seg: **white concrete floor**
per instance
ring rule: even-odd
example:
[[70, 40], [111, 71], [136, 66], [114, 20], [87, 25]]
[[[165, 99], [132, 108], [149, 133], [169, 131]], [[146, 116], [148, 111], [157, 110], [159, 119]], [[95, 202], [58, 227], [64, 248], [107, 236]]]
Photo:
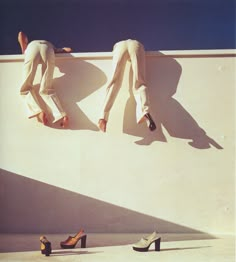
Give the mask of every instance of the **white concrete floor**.
[[39, 249], [40, 246], [38, 234], [0, 234], [0, 261], [43, 261], [47, 260], [54, 261], [67, 261], [90, 262], [135, 262], [144, 261], [153, 262], [151, 261], [178, 262], [235, 262], [235, 236], [213, 236], [202, 234], [160, 234], [162, 239], [160, 252], [154, 252], [154, 245], [151, 245], [148, 252], [137, 252], [132, 249], [132, 244], [136, 242], [142, 237], [149, 234], [92, 234], [87, 234], [87, 247], [82, 250], [79, 242], [74, 249], [65, 250], [60, 248], [59, 242], [67, 238], [68, 234], [47, 234], [46, 236], [52, 244], [53, 251], [50, 257], [43, 256]]

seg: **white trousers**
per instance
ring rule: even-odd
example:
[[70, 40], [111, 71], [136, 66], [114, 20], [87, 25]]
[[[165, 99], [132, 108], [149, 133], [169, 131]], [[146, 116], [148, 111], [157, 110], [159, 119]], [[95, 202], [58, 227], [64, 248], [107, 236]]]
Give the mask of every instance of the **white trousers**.
[[33, 83], [37, 69], [38, 65], [42, 63], [42, 77], [40, 85], [39, 94], [42, 98], [51, 112], [53, 116], [53, 122], [55, 122], [62, 118], [66, 115], [52, 85], [54, 69], [55, 65], [55, 56], [53, 46], [51, 43], [43, 40], [37, 40], [30, 42], [25, 52], [24, 68], [23, 73], [23, 82], [20, 89], [20, 93], [26, 105], [27, 109], [27, 114], [29, 118], [33, 117], [42, 112], [42, 109], [36, 95], [35, 90], [33, 87]]
[[149, 104], [147, 90], [145, 75], [146, 70], [145, 66], [145, 50], [142, 44], [138, 41], [129, 39], [116, 43], [113, 48], [113, 62], [112, 60], [113, 70], [112, 77], [107, 86], [107, 90], [105, 99], [100, 117], [102, 119], [108, 120], [110, 111], [112, 107], [116, 97], [119, 91], [122, 80], [123, 74], [124, 69], [127, 61], [130, 60], [133, 73], [133, 81], [132, 90], [136, 103], [136, 119], [139, 124], [143, 119], [144, 115], [149, 112]]

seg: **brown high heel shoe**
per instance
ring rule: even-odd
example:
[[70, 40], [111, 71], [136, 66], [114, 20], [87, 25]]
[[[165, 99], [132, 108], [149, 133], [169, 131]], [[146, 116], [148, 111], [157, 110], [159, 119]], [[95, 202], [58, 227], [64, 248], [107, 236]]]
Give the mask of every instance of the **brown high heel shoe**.
[[67, 249], [74, 248], [79, 240], [81, 240], [81, 248], [86, 248], [86, 240], [87, 236], [88, 235], [84, 234], [84, 230], [80, 230], [80, 232], [76, 234], [76, 235], [72, 237], [73, 236], [69, 236], [65, 241], [60, 242], [61, 249], [62, 248]]
[[52, 251], [51, 246], [51, 242], [49, 242], [45, 236], [40, 236], [40, 240], [41, 244], [40, 247], [42, 255], [43, 254], [45, 254], [45, 256], [49, 256], [51, 253], [51, 249]]

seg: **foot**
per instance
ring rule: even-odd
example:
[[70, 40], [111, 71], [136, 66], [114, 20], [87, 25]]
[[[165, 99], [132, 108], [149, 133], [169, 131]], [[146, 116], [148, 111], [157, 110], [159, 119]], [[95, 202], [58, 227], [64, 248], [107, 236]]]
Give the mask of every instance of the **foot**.
[[146, 114], [145, 115], [146, 120], [145, 118], [148, 128], [151, 130], [149, 131], [154, 131], [156, 128], [156, 126], [150, 114], [148, 113]]
[[48, 121], [47, 117], [45, 112], [42, 112], [38, 114], [37, 117], [38, 121], [44, 124], [45, 125], [47, 125]]
[[25, 33], [21, 31], [18, 33], [18, 41], [20, 45], [22, 52], [22, 54], [24, 54], [28, 44], [28, 39]]
[[100, 119], [98, 123], [98, 125], [99, 129], [103, 132], [106, 132], [106, 128], [107, 122], [105, 119]]
[[66, 128], [67, 128], [69, 124], [69, 120], [68, 116], [64, 116], [62, 119], [61, 123], [60, 124], [61, 127]]

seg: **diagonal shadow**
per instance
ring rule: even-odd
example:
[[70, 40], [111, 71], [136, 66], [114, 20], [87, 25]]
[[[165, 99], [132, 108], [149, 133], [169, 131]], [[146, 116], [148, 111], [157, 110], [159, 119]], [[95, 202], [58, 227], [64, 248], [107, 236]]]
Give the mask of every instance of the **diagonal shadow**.
[[[156, 230], [161, 233], [186, 233], [181, 240], [193, 239], [192, 234], [196, 234], [198, 240], [200, 234], [204, 233], [204, 239], [209, 238], [215, 238], [210, 235], [200, 231], [171, 222], [144, 214], [140, 212], [134, 211], [102, 201], [77, 193], [41, 182], [10, 172], [6, 170], [0, 169], [0, 208], [1, 212], [0, 221], [0, 233], [7, 234], [61, 234], [71, 232], [77, 232], [80, 228], [84, 228], [86, 232], [111, 234], [122, 233], [133, 233], [152, 232]], [[122, 239], [118, 238], [113, 244], [127, 244], [128, 239]], [[103, 241], [103, 245], [110, 245], [111, 241], [109, 235], [107, 241]], [[96, 246], [100, 241], [99, 240], [92, 245]], [[14, 244], [7, 248], [14, 248]], [[38, 247], [38, 238], [37, 240], [37, 249]]]
[[102, 251], [84, 251], [78, 250], [80, 251], [74, 251], [70, 250], [70, 251], [61, 250], [59, 251], [51, 251], [53, 252], [49, 255], [52, 257], [57, 256], [65, 256], [74, 255], [72, 256], [77, 255], [83, 255], [81, 254], [85, 255], [92, 254], [102, 253]]
[[[154, 119], [157, 125], [157, 130], [151, 134], [149, 130], [148, 131], [146, 126], [142, 125], [137, 126], [135, 119], [135, 102], [131, 91], [130, 93], [130, 97], [127, 103], [125, 112], [123, 132], [136, 136], [143, 137], [140, 141], [136, 141], [136, 144], [142, 145], [146, 145], [150, 144], [154, 141], [158, 141], [167, 142], [166, 138], [163, 133], [162, 127], [164, 127], [170, 136], [178, 138], [192, 140], [189, 144], [193, 147], [200, 149], [207, 149], [213, 146], [218, 149], [223, 149], [214, 139], [209, 137], [204, 129], [198, 125], [197, 121], [190, 114], [173, 96], [176, 92], [179, 81], [182, 71], [180, 64], [176, 60], [161, 53], [160, 53], [158, 59], [151, 57], [148, 58], [147, 66], [149, 95], [150, 97], [151, 110]], [[130, 77], [130, 87], [132, 84], [132, 80]]]
[[99, 131], [98, 130], [97, 126], [89, 120], [87, 116], [82, 111], [76, 104], [90, 95], [103, 85], [104, 85], [107, 79], [105, 73], [97, 67], [92, 64], [81, 59], [74, 59], [72, 67], [70, 60], [57, 60], [56, 65], [59, 69], [61, 73], [64, 73], [64, 75], [55, 79], [54, 78], [54, 83], [57, 88], [58, 94], [62, 101], [66, 111], [71, 119], [70, 129], [87, 129], [95, 131]]
[[174, 248], [167, 248], [161, 249], [161, 252], [166, 251], [176, 251], [183, 250], [200, 249], [205, 248], [209, 248], [212, 246], [197, 246], [195, 247], [188, 247]]
[[[90, 95], [103, 85], [106, 81], [106, 76], [104, 72], [97, 67], [90, 63], [78, 58], [78, 59], [73, 58], [73, 62], [68, 58], [64, 59], [56, 59], [56, 63], [55, 68], [58, 68], [63, 75], [59, 77], [53, 78], [53, 85], [59, 98], [62, 105], [65, 111], [68, 115], [70, 120], [69, 129], [76, 130], [89, 130], [98, 131], [97, 127], [86, 115], [79, 107], [77, 103], [81, 101]], [[60, 128], [59, 123], [51, 124], [50, 128], [51, 127], [56, 128]], [[38, 98], [43, 106], [44, 104], [44, 109], [46, 109], [45, 104], [39, 96]], [[39, 84], [34, 87], [39, 89]], [[67, 56], [71, 56], [69, 53]]]

